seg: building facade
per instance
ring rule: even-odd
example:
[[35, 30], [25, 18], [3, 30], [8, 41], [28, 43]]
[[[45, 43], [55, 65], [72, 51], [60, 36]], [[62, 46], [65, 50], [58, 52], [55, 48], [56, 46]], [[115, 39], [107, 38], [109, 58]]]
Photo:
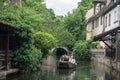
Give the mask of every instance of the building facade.
[[[120, 70], [120, 61], [119, 63], [120, 59], [120, 0], [93, 0], [94, 7], [93, 14], [90, 18], [87, 19], [87, 28], [91, 23], [92, 27], [91, 34], [94, 38], [94, 41], [102, 41], [104, 44], [105, 47], [106, 45], [108, 49], [106, 49], [106, 54], [105, 52], [106, 59], [109, 59], [110, 66], [111, 66], [115, 68]], [[105, 63], [107, 64], [104, 59], [104, 61], [101, 63]], [[117, 66], [114, 66], [115, 65]]]
[[[91, 38], [92, 34], [92, 22], [88, 22], [87, 24], [86, 31], [87, 29], [86, 40], [89, 40]], [[87, 20], [91, 17], [92, 17], [94, 8], [92, 8], [88, 10], [85, 17], [86, 17], [86, 21]]]

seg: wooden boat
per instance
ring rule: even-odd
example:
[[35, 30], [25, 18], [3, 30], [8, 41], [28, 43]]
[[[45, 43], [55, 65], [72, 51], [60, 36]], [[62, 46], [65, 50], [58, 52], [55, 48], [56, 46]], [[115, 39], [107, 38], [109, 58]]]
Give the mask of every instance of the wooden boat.
[[76, 64], [72, 63], [68, 61], [58, 61], [57, 66], [57, 68], [64, 69], [71, 69], [76, 68]]

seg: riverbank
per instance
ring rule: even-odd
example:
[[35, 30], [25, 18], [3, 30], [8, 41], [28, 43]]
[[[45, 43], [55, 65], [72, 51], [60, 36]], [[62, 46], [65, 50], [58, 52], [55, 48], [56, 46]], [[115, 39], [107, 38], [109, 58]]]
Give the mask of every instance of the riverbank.
[[[114, 58], [111, 57], [106, 55], [109, 55], [107, 54], [105, 49], [91, 49], [92, 55], [91, 60], [94, 62], [101, 63], [101, 65], [104, 65], [112, 69], [120, 72], [120, 61], [118, 60], [117, 59], [117, 58], [112, 59]], [[110, 54], [110, 53], [109, 52], [109, 54]], [[114, 54], [115, 54], [115, 53], [114, 52]]]
[[20, 70], [16, 68], [12, 69], [10, 69], [6, 71], [2, 70], [4, 71], [0, 71], [0, 80], [5, 79], [7, 75], [13, 74], [18, 72]]

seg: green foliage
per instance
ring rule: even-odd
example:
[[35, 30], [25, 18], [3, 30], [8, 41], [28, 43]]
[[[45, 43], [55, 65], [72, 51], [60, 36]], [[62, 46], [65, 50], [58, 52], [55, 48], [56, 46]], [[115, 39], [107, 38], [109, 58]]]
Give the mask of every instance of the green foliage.
[[82, 0], [82, 1], [78, 3], [78, 7], [75, 9], [74, 9], [72, 13], [68, 13], [68, 14], [69, 15], [65, 16], [64, 21], [64, 25], [66, 29], [69, 29], [67, 30], [75, 36], [75, 40], [85, 40], [85, 35], [86, 37], [85, 33], [86, 35], [86, 23], [85, 16], [86, 12], [92, 5], [92, 0]]
[[[78, 40], [84, 40], [85, 36], [85, 14], [87, 9], [91, 7], [91, 0], [83, 0], [78, 4], [78, 8], [74, 10], [73, 9], [73, 13], [68, 13], [68, 16], [62, 17], [64, 16], [59, 16], [55, 17], [54, 11], [51, 9], [47, 9], [45, 4], [44, 3], [43, 4], [44, 0], [21, 0], [21, 2], [19, 3], [14, 4], [10, 4], [10, 0], [3, 0], [1, 1], [0, 2], [0, 21], [3, 21], [8, 22], [8, 23], [18, 27], [20, 29], [18, 33], [15, 35], [18, 40], [15, 41], [17, 42], [15, 45], [15, 60], [16, 66], [21, 68], [22, 69], [27, 69], [36, 70], [36, 68], [40, 65], [38, 65], [41, 58], [41, 52], [42, 51], [45, 52], [55, 46], [56, 46], [56, 41], [58, 46], [66, 46], [70, 49], [72, 49], [74, 43]], [[76, 50], [74, 50], [79, 52], [79, 48], [76, 48], [76, 46], [75, 46]], [[34, 33], [34, 37], [33, 39], [33, 35]], [[34, 48], [37, 47], [38, 49]], [[37, 32], [40, 31], [42, 32]], [[85, 44], [83, 45], [84, 46], [85, 46]], [[26, 65], [21, 65], [24, 64]], [[40, 48], [41, 50], [40, 52]], [[35, 33], [36, 32], [38, 33]], [[49, 33], [51, 34], [48, 34]], [[34, 41], [35, 39], [35, 42]], [[35, 44], [35, 47], [34, 45]]]
[[22, 25], [18, 28], [20, 28], [17, 34], [16, 35], [17, 39], [19, 40], [17, 44], [18, 46], [18, 48], [25, 45], [26, 44], [33, 44], [33, 31], [34, 33], [33, 28], [29, 27], [31, 26], [26, 25]]
[[75, 54], [75, 57], [79, 60], [90, 60], [91, 53], [90, 55], [90, 53], [91, 41], [80, 41], [76, 42], [74, 47], [73, 50]]
[[[52, 19], [54, 16], [53, 12], [52, 10], [48, 10], [44, 4], [42, 4], [43, 0], [22, 0], [22, 2], [21, 3], [11, 4], [10, 5], [10, 0], [5, 0], [7, 1], [0, 1], [0, 21], [3, 21], [8, 22], [8, 23], [18, 27], [20, 29], [18, 33], [15, 34], [17, 40], [15, 41], [18, 42], [14, 45], [16, 46], [14, 50], [15, 58], [16, 67], [20, 67], [22, 69], [27, 69], [36, 70], [40, 62], [39, 60], [41, 59], [40, 56], [42, 55], [40, 49], [39, 50], [34, 47], [33, 42], [34, 42], [33, 35], [35, 31], [42, 30], [44, 29], [46, 32], [48, 28], [47, 27], [51, 26], [52, 20]], [[6, 2], [6, 5], [4, 5], [4, 2]], [[27, 65], [22, 65], [25, 64]]]
[[65, 46], [69, 49], [72, 50], [72, 48], [75, 42], [74, 36], [66, 30], [64, 28], [62, 29], [57, 29], [59, 30], [57, 36], [56, 36], [58, 40], [58, 42], [57, 42], [59, 46]]
[[16, 26], [19, 26], [19, 24], [26, 24], [33, 27], [35, 31], [39, 31], [39, 30], [41, 31], [45, 29], [48, 29], [52, 22], [53, 22], [52, 18], [53, 19], [55, 14], [54, 13], [52, 9], [47, 9], [45, 5], [46, 4], [41, 3], [44, 1], [42, 0], [22, 0], [22, 2], [20, 3], [13, 4], [7, 3], [7, 5], [4, 5], [4, 3], [0, 1], [0, 20], [7, 22]]
[[45, 32], [36, 32], [34, 35], [34, 41], [35, 39], [34, 43], [37, 48], [42, 50], [44, 52], [45, 51], [46, 53], [46, 50], [50, 49], [56, 46], [56, 41], [55, 37], [52, 37], [54, 36], [50, 34]]
[[48, 9], [49, 13], [49, 14], [53, 20], [54, 19], [56, 18], [55, 15], [55, 14], [53, 10], [54, 9]]
[[38, 66], [39, 68], [40, 61], [42, 54], [39, 48], [39, 51], [38, 49], [34, 47], [33, 42], [33, 29], [30, 27], [26, 25], [21, 25], [19, 32], [17, 32], [15, 36], [16, 36], [17, 40], [16, 48], [14, 52], [15, 57], [14, 58], [15, 66], [21, 68], [19, 69], [28, 70], [37, 70]]
[[[66, 28], [65, 29], [63, 24], [64, 20], [63, 18], [65, 17], [61, 16], [58, 16], [54, 19], [55, 23], [54, 21], [53, 26], [50, 27], [49, 31], [46, 32], [50, 33], [55, 36], [57, 40], [57, 44], [58, 46], [62, 46], [66, 47], [71, 50], [75, 42], [75, 38]], [[51, 24], [52, 24], [52, 23], [51, 22]]]
[[47, 9], [44, 4], [43, 5], [41, 0], [35, 0], [37, 1], [31, 0], [22, 0], [22, 6], [18, 4], [14, 5], [12, 4], [11, 6], [10, 4], [6, 6], [2, 6], [4, 7], [0, 13], [0, 20], [4, 21], [19, 27], [19, 26], [23, 25], [33, 27], [36, 33], [38, 31], [45, 32], [49, 33], [56, 37], [56, 38], [58, 41], [58, 43], [56, 44], [60, 45], [67, 46], [71, 48], [71, 45], [72, 47], [75, 41], [74, 36], [63, 27], [64, 25], [63, 26], [64, 19], [63, 21], [63, 16], [61, 16], [55, 17], [55, 15], [52, 9]]
[[16, 50], [15, 50], [14, 54], [15, 52], [15, 59], [14, 57], [15, 65], [15, 66], [19, 67], [21, 69], [26, 71], [27, 70], [32, 70], [33, 71], [38, 69], [40, 65], [40, 62], [42, 55], [41, 51], [37, 49], [32, 45], [29, 45], [25, 44], [25, 45], [21, 47]]

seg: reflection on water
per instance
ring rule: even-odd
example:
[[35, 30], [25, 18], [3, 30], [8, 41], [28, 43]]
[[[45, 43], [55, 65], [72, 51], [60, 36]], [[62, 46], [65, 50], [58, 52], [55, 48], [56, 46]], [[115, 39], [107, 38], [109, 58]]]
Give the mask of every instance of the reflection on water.
[[55, 58], [52, 56], [48, 56], [47, 58], [43, 58], [42, 63], [40, 70], [40, 71], [32, 73], [22, 74], [16, 75], [11, 77], [7, 77], [7, 79], [5, 80], [120, 80], [120, 73], [115, 71], [116, 70], [112, 70], [109, 68], [100, 64], [98, 64], [87, 62], [80, 62], [76, 63], [78, 64], [76, 69], [57, 69], [56, 66], [56, 58]]
[[[44, 77], [44, 74], [46, 74], [46, 79], [44, 80], [75, 80], [73, 79], [75, 74], [75, 70], [73, 69], [68, 70], [70, 69], [65, 70], [67, 69], [57, 69], [56, 62], [57, 62], [56, 58], [55, 58], [52, 56], [48, 56], [47, 58], [43, 58], [41, 68], [41, 72]], [[48, 77], [48, 78], [47, 79], [47, 77]]]
[[57, 71], [59, 71], [59, 74], [61, 78], [61, 80], [74, 80], [75, 72], [75, 70], [73, 69], [70, 70], [62, 69]]
[[120, 72], [117, 71], [109, 68], [109, 67], [103, 65], [99, 63], [100, 64], [93, 62], [91, 64], [92, 68], [91, 69], [91, 73], [96, 76], [97, 76], [98, 80], [120, 80]]

